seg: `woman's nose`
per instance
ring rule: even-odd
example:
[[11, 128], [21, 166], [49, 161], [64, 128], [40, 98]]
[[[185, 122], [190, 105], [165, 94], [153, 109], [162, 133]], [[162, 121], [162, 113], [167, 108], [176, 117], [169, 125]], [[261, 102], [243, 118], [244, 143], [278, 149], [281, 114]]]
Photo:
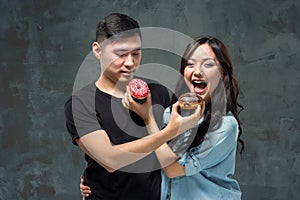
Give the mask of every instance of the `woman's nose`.
[[194, 75], [197, 77], [203, 77], [204, 74], [203, 73], [201, 66], [197, 66], [196, 68], [195, 66]]

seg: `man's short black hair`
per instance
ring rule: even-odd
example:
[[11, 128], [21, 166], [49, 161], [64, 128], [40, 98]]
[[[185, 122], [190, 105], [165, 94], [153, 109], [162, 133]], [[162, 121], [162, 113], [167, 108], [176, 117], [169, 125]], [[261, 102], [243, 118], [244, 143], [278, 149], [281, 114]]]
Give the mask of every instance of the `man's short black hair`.
[[100, 43], [106, 39], [112, 38], [114, 35], [116, 38], [130, 36], [136, 34], [140, 37], [141, 37], [141, 33], [140, 31], [138, 22], [130, 17], [124, 14], [118, 13], [112, 13], [99, 22], [97, 26], [96, 35], [96, 41]]

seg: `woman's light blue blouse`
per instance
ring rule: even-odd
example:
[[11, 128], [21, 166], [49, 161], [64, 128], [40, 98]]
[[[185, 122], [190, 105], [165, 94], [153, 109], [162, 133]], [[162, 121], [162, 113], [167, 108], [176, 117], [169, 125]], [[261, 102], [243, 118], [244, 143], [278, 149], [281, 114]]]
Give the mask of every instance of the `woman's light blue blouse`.
[[[189, 150], [182, 155], [178, 162], [180, 165], [184, 166], [186, 175], [169, 179], [162, 169], [162, 173], [161, 200], [237, 200], [241, 199], [241, 193], [239, 185], [237, 181], [232, 178], [235, 170], [235, 161], [238, 132], [238, 124], [235, 118], [229, 113], [228, 115], [223, 117], [220, 127], [217, 129], [207, 133], [202, 144]], [[166, 108], [165, 115], [165, 121], [167, 122], [170, 116], [170, 110]]]

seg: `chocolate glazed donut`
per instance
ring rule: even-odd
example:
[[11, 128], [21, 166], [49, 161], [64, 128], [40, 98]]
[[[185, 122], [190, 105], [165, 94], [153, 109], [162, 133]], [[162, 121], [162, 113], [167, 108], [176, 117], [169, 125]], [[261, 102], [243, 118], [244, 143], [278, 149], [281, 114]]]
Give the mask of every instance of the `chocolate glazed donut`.
[[182, 110], [192, 110], [196, 109], [198, 105], [202, 104], [203, 100], [200, 95], [190, 92], [189, 93], [185, 93], [180, 96], [178, 100], [179, 101], [179, 105]]

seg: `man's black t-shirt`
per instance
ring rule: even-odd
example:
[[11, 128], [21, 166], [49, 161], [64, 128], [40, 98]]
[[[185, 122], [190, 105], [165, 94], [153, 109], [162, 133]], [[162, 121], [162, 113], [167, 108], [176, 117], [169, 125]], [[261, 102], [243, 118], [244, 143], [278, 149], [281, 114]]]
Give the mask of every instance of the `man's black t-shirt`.
[[[133, 112], [123, 107], [121, 99], [115, 97], [103, 92], [96, 88], [95, 84], [91, 83], [74, 94], [70, 98], [65, 104], [66, 126], [72, 138], [73, 143], [76, 144], [75, 140], [80, 137], [96, 130], [105, 130], [109, 137], [112, 144], [115, 145], [129, 142], [148, 135], [147, 131], [141, 118]], [[112, 173], [110, 173], [86, 154], [85, 157], [87, 164], [84, 174], [85, 183], [91, 187], [92, 195], [88, 199], [121, 200], [156, 200], [160, 199], [160, 188], [161, 182], [160, 165], [154, 153], [153, 153], [134, 163]], [[169, 106], [170, 101], [167, 89], [159, 84], [153, 83], [148, 83], [150, 89], [154, 115], [159, 128], [163, 128], [163, 112], [165, 108]]]

